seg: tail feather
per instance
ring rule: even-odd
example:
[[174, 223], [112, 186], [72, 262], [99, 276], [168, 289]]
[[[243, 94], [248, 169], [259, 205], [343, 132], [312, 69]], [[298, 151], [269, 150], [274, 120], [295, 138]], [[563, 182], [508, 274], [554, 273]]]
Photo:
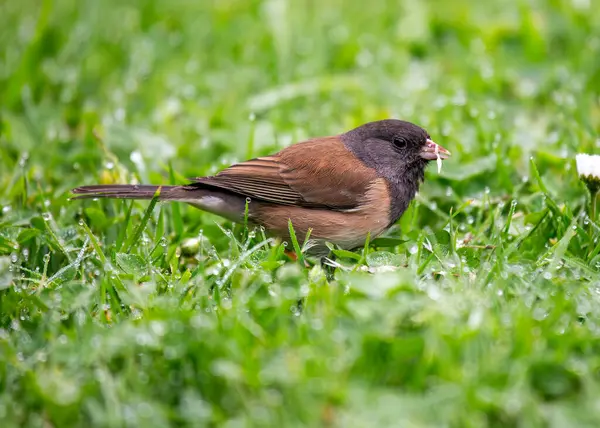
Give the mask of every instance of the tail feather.
[[246, 198], [238, 195], [225, 193], [219, 190], [200, 187], [195, 185], [181, 186], [132, 185], [92, 185], [79, 187], [72, 190], [75, 195], [72, 199], [92, 199], [101, 198], [134, 199], [148, 200], [153, 198], [156, 192], [160, 188], [159, 201], [178, 201], [190, 204], [198, 208], [221, 216], [237, 222], [243, 219], [246, 203]]
[[95, 185], [83, 186], [73, 189], [71, 192], [77, 195], [73, 199], [111, 198], [126, 199], [152, 199], [159, 188], [160, 188], [159, 200], [173, 200], [189, 198], [189, 192], [186, 192], [182, 186], [167, 186], [145, 185], [124, 185], [118, 184], [116, 185]]

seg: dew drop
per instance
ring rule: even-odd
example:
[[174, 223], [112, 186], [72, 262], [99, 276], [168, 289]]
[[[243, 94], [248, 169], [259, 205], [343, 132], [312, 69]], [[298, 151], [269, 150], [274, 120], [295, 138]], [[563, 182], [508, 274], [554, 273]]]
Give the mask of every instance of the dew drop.
[[21, 156], [18, 163], [19, 167], [21, 168], [25, 167], [27, 161], [29, 157], [29, 156], [28, 152], [24, 152]]
[[225, 309], [230, 309], [232, 306], [232, 301], [230, 298], [226, 297], [225, 297], [221, 299], [221, 307]]

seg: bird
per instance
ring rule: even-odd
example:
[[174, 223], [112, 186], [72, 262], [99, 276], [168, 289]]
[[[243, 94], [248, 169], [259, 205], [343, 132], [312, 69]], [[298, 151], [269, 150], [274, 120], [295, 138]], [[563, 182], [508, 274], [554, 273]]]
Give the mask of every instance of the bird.
[[114, 184], [86, 185], [73, 189], [74, 199], [107, 198], [150, 200], [159, 191], [158, 200], [183, 202], [237, 223], [247, 220], [252, 226], [262, 226], [268, 235], [279, 238], [285, 242], [290, 240], [289, 224], [290, 220], [300, 245], [310, 229], [310, 243], [307, 254], [320, 255], [328, 253], [327, 242], [347, 250], [363, 246], [367, 239], [375, 239], [397, 222], [410, 204], [424, 179], [426, 166], [432, 161], [450, 158], [451, 153], [433, 141], [427, 131], [418, 125], [400, 119], [385, 119], [364, 124], [341, 134], [308, 139], [291, 145], [271, 155], [262, 156], [231, 165], [214, 175], [193, 178], [185, 185], [162, 185]]

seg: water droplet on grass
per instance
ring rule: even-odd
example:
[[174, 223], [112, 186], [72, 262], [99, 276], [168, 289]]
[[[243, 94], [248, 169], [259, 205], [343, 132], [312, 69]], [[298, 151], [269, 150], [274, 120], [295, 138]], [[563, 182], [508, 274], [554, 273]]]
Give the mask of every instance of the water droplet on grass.
[[19, 167], [21, 168], [25, 167], [27, 161], [29, 157], [29, 156], [28, 152], [24, 152], [21, 156], [18, 163]]
[[165, 324], [161, 321], [153, 321], [150, 323], [150, 327], [154, 334], [155, 334], [159, 336], [164, 336], [166, 332], [166, 328]]
[[548, 314], [544, 308], [538, 307], [534, 309], [532, 315], [534, 319], [540, 321], [544, 319], [548, 316]]
[[300, 292], [301, 296], [305, 297], [309, 295], [310, 289], [309, 285], [305, 284], [303, 284], [300, 288]]
[[224, 309], [231, 309], [232, 305], [232, 301], [230, 298], [226, 297], [225, 297], [221, 299], [221, 307]]
[[438, 288], [434, 286], [430, 286], [427, 290], [427, 293], [430, 299], [435, 301], [439, 300], [442, 295], [442, 294]]

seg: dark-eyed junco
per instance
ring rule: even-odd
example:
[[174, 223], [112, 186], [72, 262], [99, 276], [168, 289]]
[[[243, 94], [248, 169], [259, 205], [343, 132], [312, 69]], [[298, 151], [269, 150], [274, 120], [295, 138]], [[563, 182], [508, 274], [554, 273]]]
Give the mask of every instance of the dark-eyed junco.
[[[263, 226], [268, 233], [285, 239], [289, 237], [287, 220], [291, 220], [299, 241], [312, 229], [310, 239], [316, 241], [314, 252], [323, 251], [325, 240], [348, 250], [364, 245], [368, 233], [372, 240], [394, 224], [406, 210], [424, 178], [424, 170], [429, 161], [449, 158], [450, 152], [432, 141], [425, 129], [405, 121], [390, 119], [365, 124], [341, 135], [310, 139], [290, 146], [273, 155], [255, 158], [229, 167], [215, 175], [192, 179], [190, 185], [160, 186], [160, 200], [185, 202], [201, 209], [237, 222], [243, 221], [248, 200], [248, 220], [253, 224]], [[105, 198], [152, 199], [159, 185], [92, 185], [73, 189], [78, 198]]]

